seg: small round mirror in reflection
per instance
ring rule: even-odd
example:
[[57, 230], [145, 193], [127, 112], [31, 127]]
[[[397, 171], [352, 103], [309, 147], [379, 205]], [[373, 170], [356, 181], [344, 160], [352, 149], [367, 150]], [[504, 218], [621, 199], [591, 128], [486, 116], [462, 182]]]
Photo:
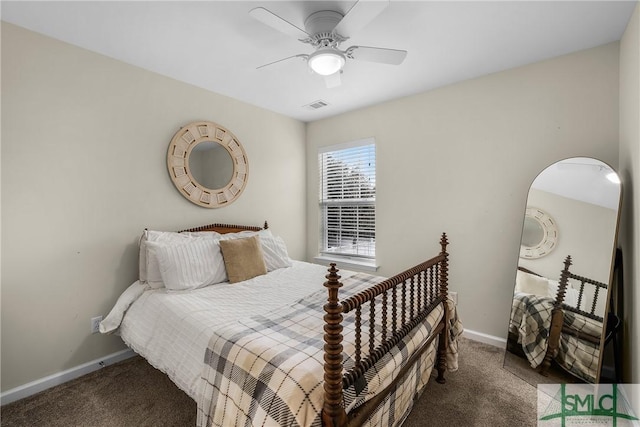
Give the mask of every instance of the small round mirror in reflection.
[[203, 141], [193, 148], [189, 157], [189, 168], [192, 176], [202, 186], [213, 190], [223, 188], [229, 183], [233, 176], [234, 167], [232, 158], [228, 151], [221, 145], [215, 142], [209, 141]]
[[522, 235], [521, 244], [522, 246], [531, 247], [538, 245], [541, 243], [544, 237], [544, 230], [542, 226], [535, 218], [529, 217], [525, 217], [524, 221], [524, 225]]

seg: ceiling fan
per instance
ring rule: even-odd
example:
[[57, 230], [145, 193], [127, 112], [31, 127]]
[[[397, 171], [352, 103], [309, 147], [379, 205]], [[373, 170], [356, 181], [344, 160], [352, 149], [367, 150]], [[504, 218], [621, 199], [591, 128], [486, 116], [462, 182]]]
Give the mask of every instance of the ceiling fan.
[[260, 66], [259, 69], [278, 63], [296, 58], [304, 59], [312, 71], [324, 77], [328, 88], [339, 86], [341, 82], [340, 74], [347, 60], [356, 60], [396, 65], [401, 64], [407, 55], [407, 51], [402, 50], [362, 46], [351, 46], [344, 50], [339, 49], [339, 45], [379, 15], [389, 5], [389, 0], [379, 1], [358, 0], [345, 15], [339, 12], [330, 10], [324, 10], [313, 13], [306, 18], [303, 29], [289, 22], [267, 9], [260, 7], [252, 9], [249, 13], [255, 19], [283, 33], [296, 38], [303, 43], [310, 45], [316, 50], [310, 54], [298, 54]]

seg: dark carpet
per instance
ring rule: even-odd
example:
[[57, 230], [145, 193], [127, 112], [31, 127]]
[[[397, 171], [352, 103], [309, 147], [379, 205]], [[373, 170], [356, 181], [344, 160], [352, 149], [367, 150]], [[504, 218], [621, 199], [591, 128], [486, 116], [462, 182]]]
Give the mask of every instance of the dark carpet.
[[[195, 426], [196, 403], [173, 384], [166, 375], [156, 370], [140, 357], [134, 357], [35, 395], [4, 406], [0, 410], [0, 419], [2, 426], [92, 427], [131, 426]], [[404, 424], [405, 427], [429, 426], [506, 426], [536, 426], [536, 388], [502, 368], [504, 351], [495, 347], [463, 338], [460, 343], [459, 371], [446, 374], [447, 384], [438, 384], [432, 379]]]

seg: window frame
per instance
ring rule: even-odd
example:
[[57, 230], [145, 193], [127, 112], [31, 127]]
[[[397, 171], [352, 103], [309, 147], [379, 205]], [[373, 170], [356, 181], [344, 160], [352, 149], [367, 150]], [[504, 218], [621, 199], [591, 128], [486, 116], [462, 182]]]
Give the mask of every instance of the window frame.
[[[319, 219], [320, 223], [319, 234], [318, 255], [315, 261], [337, 261], [352, 267], [376, 270], [376, 223], [375, 219], [376, 201], [377, 149], [374, 137], [362, 139], [318, 148], [318, 179]], [[373, 159], [373, 179], [369, 176], [369, 182], [373, 181], [373, 188], [368, 191], [373, 191], [373, 197], [332, 199], [327, 196], [326, 161], [325, 156], [330, 153], [336, 153], [336, 157], [340, 157], [340, 152], [372, 145], [373, 154], [364, 152], [359, 160]], [[365, 253], [356, 253], [364, 246], [359, 236], [353, 252], [336, 250], [331, 250], [329, 242], [329, 217], [326, 212], [329, 207], [345, 208], [352, 207], [356, 209], [355, 215], [358, 222], [362, 216], [367, 221], [364, 226], [358, 225], [352, 229], [348, 229], [346, 233], [354, 233], [357, 237], [361, 234], [373, 233], [372, 248], [366, 248]], [[369, 219], [366, 214], [362, 215], [361, 207], [373, 207], [373, 213]], [[338, 233], [344, 229], [341, 222]], [[361, 184], [357, 184], [358, 191], [362, 190]], [[367, 230], [367, 223], [374, 223], [368, 227], [373, 230]], [[363, 173], [368, 175], [372, 171], [367, 171]], [[346, 187], [349, 191], [355, 187]], [[344, 191], [344, 186], [338, 191]]]

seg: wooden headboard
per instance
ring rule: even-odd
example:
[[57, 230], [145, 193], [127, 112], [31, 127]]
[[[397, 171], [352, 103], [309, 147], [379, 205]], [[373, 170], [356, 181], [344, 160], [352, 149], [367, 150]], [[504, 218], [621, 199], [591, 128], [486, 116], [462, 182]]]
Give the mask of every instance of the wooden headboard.
[[266, 220], [263, 227], [257, 226], [238, 225], [224, 224], [212, 224], [200, 226], [194, 228], [183, 230], [178, 231], [181, 232], [198, 232], [207, 231], [216, 232], [222, 234], [239, 232], [244, 231], [259, 231], [263, 229], [268, 229], [268, 224]]

